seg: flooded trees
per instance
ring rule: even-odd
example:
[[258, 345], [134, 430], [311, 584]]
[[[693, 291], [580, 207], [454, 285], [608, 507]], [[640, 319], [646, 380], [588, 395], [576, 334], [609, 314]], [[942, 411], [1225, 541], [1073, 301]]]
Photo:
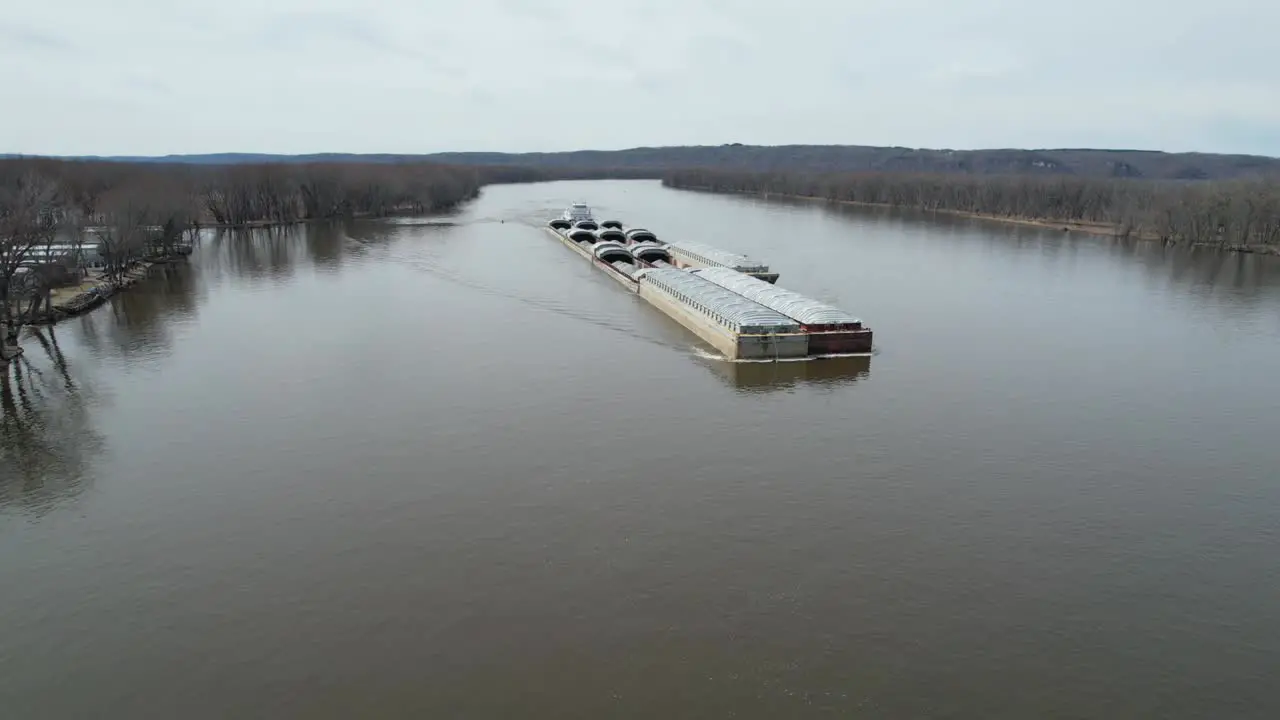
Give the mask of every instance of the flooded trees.
[[798, 196], [848, 202], [1024, 220], [1106, 226], [1122, 237], [1145, 237], [1174, 243], [1209, 244], [1235, 249], [1280, 246], [1280, 185], [1271, 180], [1195, 181], [1166, 181], [1119, 179], [1096, 179], [1068, 176], [976, 176], [956, 174], [908, 174], [880, 173], [826, 174], [760, 173], [711, 170], [683, 170], [666, 174], [663, 184], [673, 187], [725, 192]]
[[301, 221], [440, 211], [474, 197], [485, 179], [482, 170], [417, 163], [391, 164], [331, 163], [293, 164], [289, 163], [213, 166], [62, 160], [43, 158], [0, 159], [0, 325], [0, 337], [15, 338], [22, 324], [36, 318], [40, 299], [48, 306], [54, 286], [72, 281], [71, 272], [83, 272], [89, 254], [102, 266], [105, 279], [117, 286], [124, 282], [127, 271], [139, 261], [165, 259], [184, 253], [204, 225], [239, 226], [288, 224]]
[[177, 254], [180, 248], [191, 243], [200, 225], [200, 213], [196, 195], [187, 183], [163, 183], [138, 194], [147, 199], [146, 219], [150, 226], [146, 256], [153, 258], [169, 258]]
[[210, 220], [221, 225], [287, 224], [300, 221], [356, 217], [379, 217], [404, 213], [427, 213], [447, 209], [475, 196], [484, 178], [476, 170], [420, 164], [307, 163], [298, 165], [269, 164], [208, 169], [204, 170], [201, 195]]
[[42, 247], [50, 244], [56, 232], [60, 215], [58, 204], [57, 188], [50, 180], [29, 172], [0, 173], [0, 362], [6, 362], [21, 351], [15, 346], [21, 326], [21, 302], [32, 290], [30, 280], [22, 276], [26, 274], [28, 261]]
[[286, 224], [300, 221], [358, 217], [381, 217], [397, 214], [428, 213], [447, 209], [475, 196], [482, 182], [480, 174], [474, 170], [421, 164], [314, 163], [316, 164], [236, 166], [206, 171], [202, 194], [211, 222], [223, 225]]
[[[130, 271], [141, 262], [154, 262], [185, 254], [202, 228], [211, 225], [236, 227], [289, 224], [302, 221], [434, 212], [448, 209], [476, 196], [489, 171], [424, 163], [273, 163], [217, 165], [66, 160], [46, 158], [0, 158], [0, 364], [22, 352], [16, 343], [22, 326], [93, 307], [117, 288], [130, 282]], [[73, 297], [53, 308], [54, 288], [77, 284], [99, 272], [106, 285], [73, 291]]]
[[301, 218], [296, 184], [288, 168], [263, 164], [203, 169], [201, 188], [205, 207], [214, 223], [231, 226], [241, 226], [253, 224], [279, 224], [295, 222]]
[[330, 219], [342, 217], [380, 217], [398, 214], [420, 214], [445, 210], [476, 196], [483, 181], [481, 174], [474, 169], [457, 168], [424, 164], [347, 164], [325, 163], [300, 165], [295, 169], [298, 203], [305, 219]]
[[101, 267], [104, 279], [117, 287], [125, 283], [128, 271], [140, 261], [160, 260], [183, 254], [203, 226], [215, 225], [235, 227], [288, 224], [302, 221], [437, 212], [475, 197], [486, 178], [486, 170], [421, 163], [269, 163], [213, 166], [24, 158], [0, 158], [0, 360], [19, 352], [13, 344], [23, 323], [36, 321], [41, 305], [51, 306], [53, 288], [79, 280], [89, 266]]

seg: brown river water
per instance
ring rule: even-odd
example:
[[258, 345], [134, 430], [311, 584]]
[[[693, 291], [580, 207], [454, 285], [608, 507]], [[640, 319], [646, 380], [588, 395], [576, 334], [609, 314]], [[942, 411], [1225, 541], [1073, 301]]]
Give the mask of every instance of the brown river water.
[[[647, 180], [494, 186], [439, 228], [414, 221], [368, 222], [208, 236], [186, 267], [170, 267], [97, 311], [22, 341], [27, 353], [0, 390], [0, 716], [8, 720], [71, 718], [975, 718], [1280, 718], [1280, 261], [1182, 250], [992, 223], [674, 191]], [[538, 226], [574, 199], [672, 240], [693, 239], [757, 256], [781, 272], [780, 284], [857, 312], [877, 333], [873, 357], [820, 363], [732, 365], [714, 359], [693, 336], [547, 236]]]

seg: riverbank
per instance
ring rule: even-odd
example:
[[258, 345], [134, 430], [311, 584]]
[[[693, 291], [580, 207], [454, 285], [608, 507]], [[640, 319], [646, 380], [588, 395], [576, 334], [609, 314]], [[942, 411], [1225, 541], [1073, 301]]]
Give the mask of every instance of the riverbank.
[[[126, 270], [119, 283], [108, 279], [99, 271], [91, 271], [82, 282], [76, 285], [55, 288], [50, 293], [48, 309], [43, 309], [34, 317], [24, 318], [22, 326], [39, 326], [55, 324], [60, 321], [85, 314], [101, 306], [116, 294], [135, 285], [147, 277], [148, 272], [155, 265], [173, 261], [173, 258], [140, 261]], [[25, 352], [21, 345], [11, 345], [0, 350], [0, 368]]]
[[137, 261], [126, 270], [118, 281], [109, 278], [100, 270], [90, 271], [81, 283], [53, 289], [50, 294], [49, 307], [32, 318], [27, 318], [24, 324], [32, 326], [54, 324], [60, 321], [88, 313], [102, 305], [115, 295], [134, 286], [148, 277], [150, 270], [155, 266], [186, 260], [187, 254], [182, 252], [173, 255], [149, 258]]
[[772, 192], [728, 190], [694, 186], [666, 185], [675, 189], [718, 194], [728, 194], [758, 197], [763, 199], [778, 198], [808, 202], [886, 209], [907, 209], [921, 212], [1047, 229], [1088, 234], [1093, 236], [1130, 239], [1239, 253], [1280, 256], [1280, 246], [1255, 244], [1225, 244], [1206, 242], [1180, 243], [1152, 232], [1131, 231], [1126, 233], [1121, 226], [1112, 223], [1025, 218], [971, 212], [947, 209], [924, 209], [911, 206], [848, 200], [840, 200], [823, 197]]
[[135, 285], [146, 277], [151, 268], [161, 262], [157, 260], [144, 260], [137, 263], [125, 271], [118, 282], [109, 279], [99, 272], [90, 273], [83, 282], [78, 285], [55, 289], [51, 294], [50, 309], [35, 318], [30, 318], [26, 324], [31, 325], [53, 324], [59, 321], [87, 313], [102, 305], [114, 295]]

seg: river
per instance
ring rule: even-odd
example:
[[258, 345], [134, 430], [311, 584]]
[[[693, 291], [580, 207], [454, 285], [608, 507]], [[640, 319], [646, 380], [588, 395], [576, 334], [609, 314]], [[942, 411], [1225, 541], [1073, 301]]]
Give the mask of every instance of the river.
[[[442, 225], [375, 221], [206, 237], [187, 267], [170, 267], [91, 314], [24, 341], [26, 356], [0, 392], [0, 706], [6, 719], [105, 718], [600, 717], [1269, 718], [1280, 716], [1280, 562], [1280, 391], [1280, 263], [1273, 258], [1175, 250], [1026, 227], [676, 191], [645, 180], [493, 186]], [[877, 334], [873, 357], [829, 364], [727, 365], [703, 350], [693, 336], [548, 237], [538, 225], [575, 199], [670, 239], [695, 239], [759, 257], [782, 273], [779, 283], [857, 312]]]

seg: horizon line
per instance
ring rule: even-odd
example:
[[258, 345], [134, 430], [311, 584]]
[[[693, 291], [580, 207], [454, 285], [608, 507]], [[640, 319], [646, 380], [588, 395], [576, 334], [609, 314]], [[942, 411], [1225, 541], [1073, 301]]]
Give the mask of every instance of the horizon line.
[[644, 145], [613, 149], [583, 148], [568, 150], [519, 151], [503, 150], [446, 150], [423, 152], [378, 151], [368, 152], [333, 150], [298, 152], [247, 151], [235, 150], [196, 152], [171, 152], [156, 154], [131, 153], [93, 154], [62, 154], [7, 152], [0, 153], [0, 159], [40, 158], [49, 159], [154, 159], [223, 156], [303, 157], [324, 155], [363, 156], [427, 157], [446, 155], [495, 155], [518, 156], [543, 155], [565, 155], [587, 153], [622, 153], [651, 150], [707, 149], [712, 148], [768, 149], [813, 148], [891, 150], [902, 150], [914, 152], [1079, 152], [1136, 153], [1174, 155], [1204, 155], [1276, 159], [1280, 157], [1261, 153], [1219, 152], [1199, 150], [1167, 150], [1136, 148], [1083, 147], [1018, 147], [1014, 146], [963, 148], [817, 143], [758, 144], [740, 143], [721, 143], [717, 144]]

